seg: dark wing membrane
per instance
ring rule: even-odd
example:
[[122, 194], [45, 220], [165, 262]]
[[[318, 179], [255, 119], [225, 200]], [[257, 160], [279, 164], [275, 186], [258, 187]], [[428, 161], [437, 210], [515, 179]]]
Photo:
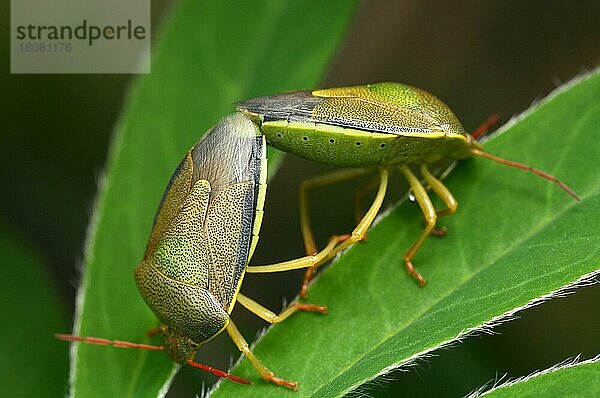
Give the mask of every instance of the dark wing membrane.
[[440, 100], [428, 93], [405, 85], [393, 83], [383, 83], [371, 85], [310, 91], [293, 92], [251, 99], [237, 104], [238, 109], [244, 112], [263, 116], [264, 121], [285, 120], [296, 122], [321, 123], [372, 132], [396, 134], [411, 133], [428, 133], [448, 128], [452, 131], [462, 131], [462, 128], [452, 113]]
[[207, 179], [212, 189], [204, 228], [207, 237], [209, 256], [209, 276], [208, 289], [223, 306], [228, 309], [247, 264], [252, 236], [259, 185], [264, 148], [264, 141], [258, 129], [245, 115], [233, 114], [221, 120], [191, 152], [194, 163], [194, 181]]
[[237, 103], [236, 106], [239, 110], [264, 116], [265, 121], [278, 120], [303, 121], [309, 122], [314, 121], [312, 118], [312, 110], [320, 103], [327, 99], [313, 96], [310, 91], [296, 91], [270, 96], [260, 97]]
[[233, 114], [224, 118], [206, 134], [202, 140], [191, 150], [194, 167], [193, 182], [206, 179], [211, 184], [213, 197], [222, 189], [229, 185], [246, 181], [258, 181], [260, 177], [262, 138], [258, 129], [246, 116], [239, 114]]
[[292, 122], [321, 123], [367, 131], [386, 133], [416, 132], [427, 130], [435, 121], [428, 115], [412, 109], [399, 107], [350, 95], [343, 97], [319, 97], [312, 95], [310, 91], [298, 91], [248, 100], [237, 104], [239, 110], [253, 114], [263, 115], [264, 121], [285, 120]]

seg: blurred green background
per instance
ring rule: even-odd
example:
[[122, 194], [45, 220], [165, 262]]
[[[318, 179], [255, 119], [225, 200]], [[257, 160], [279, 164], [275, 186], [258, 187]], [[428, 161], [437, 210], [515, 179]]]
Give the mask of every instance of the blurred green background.
[[[43, 382], [66, 385], [67, 345], [49, 340], [52, 332], [70, 330], [83, 243], [99, 176], [102, 172], [111, 135], [131, 81], [132, 75], [10, 75], [9, 70], [9, 1], [0, 3], [2, 63], [0, 77], [2, 122], [0, 152], [0, 237], [11, 244], [2, 245], [1, 274], [5, 282], [29, 275], [29, 263], [41, 264], [42, 276], [32, 276], [32, 291], [14, 297], [2, 294], [2, 317], [11, 323], [8, 338], [4, 338], [0, 371], [18, 361], [26, 368], [35, 360], [35, 345], [49, 345], [53, 350], [45, 365], [52, 370]], [[425, 88], [448, 103], [469, 131], [495, 111], [505, 121], [571, 78], [600, 65], [599, 1], [560, 2], [556, 1], [463, 1], [457, 4], [429, 1], [391, 1], [364, 1], [322, 85], [339, 86], [381, 81], [398, 81]], [[520, 376], [548, 366], [580, 352], [587, 358], [600, 352], [600, 311], [584, 312], [579, 308], [598, 308], [600, 287], [580, 288], [576, 294], [522, 313], [519, 319], [495, 329], [501, 335], [472, 337], [458, 347], [448, 349], [407, 372], [396, 372], [370, 386], [369, 395], [386, 396], [396, 393], [425, 396], [459, 396], [499, 375]], [[270, 184], [264, 225], [254, 263], [268, 263], [304, 254], [298, 224], [296, 189], [300, 181], [325, 169], [289, 156]], [[314, 194], [312, 213], [318, 238], [322, 241], [332, 233], [344, 232], [352, 227], [351, 198], [352, 187], [320, 191]], [[243, 290], [271, 309], [280, 309], [283, 297], [294, 298], [301, 272], [248, 278]], [[186, 397], [197, 392], [205, 375], [185, 368], [169, 395]], [[232, 353], [223, 349], [223, 335], [203, 350], [203, 361], [225, 368]], [[27, 313], [27, 300], [44, 300], [63, 311], [55, 320]], [[243, 311], [234, 313], [245, 335], [251, 337], [264, 323]], [[152, 1], [152, 19], [154, 32], [170, 3]], [[17, 337], [31, 340], [31, 352], [13, 347]], [[589, 139], [599, 139], [597, 131], [589, 133]], [[301, 36], [303, 27], [294, 27]], [[215, 382], [209, 375], [206, 383]]]

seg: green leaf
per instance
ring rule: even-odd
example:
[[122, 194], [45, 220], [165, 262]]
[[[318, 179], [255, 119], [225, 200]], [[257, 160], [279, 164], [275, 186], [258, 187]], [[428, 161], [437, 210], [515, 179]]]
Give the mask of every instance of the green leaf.
[[[503, 133], [488, 141], [485, 146], [488, 152], [510, 159], [526, 162], [565, 180], [583, 199], [577, 203], [554, 184], [522, 171], [479, 158], [461, 162], [444, 182], [460, 203], [457, 214], [443, 219], [440, 224], [448, 226], [449, 232], [444, 238], [429, 238], [413, 261], [430, 283], [422, 289], [404, 271], [402, 256], [418, 235], [423, 225], [423, 218], [416, 203], [405, 202], [383, 217], [369, 232], [368, 241], [352, 247], [326, 270], [310, 290], [310, 302], [330, 306], [327, 317], [303, 312], [271, 328], [254, 349], [257, 356], [280, 377], [301, 382], [297, 397], [337, 397], [356, 389], [366, 382], [397, 367], [406, 366], [430, 352], [467, 336], [470, 331], [486, 329], [519, 310], [548, 298], [555, 292], [597, 274], [600, 267], [600, 175], [597, 162], [600, 157], [600, 145], [594, 134], [600, 124], [600, 73], [596, 72], [556, 92], [503, 129]], [[231, 371], [256, 383], [250, 388], [223, 381], [211, 397], [284, 396], [289, 392], [261, 381], [247, 359]]]
[[[186, 0], [176, 5], [159, 35], [153, 52], [152, 73], [141, 77], [134, 84], [113, 141], [105, 177], [102, 179], [88, 238], [85, 269], [79, 290], [74, 334], [142, 342], [146, 330], [157, 325], [157, 321], [139, 295], [134, 283], [133, 270], [143, 254], [155, 212], [170, 176], [184, 154], [208, 128], [233, 109], [233, 102], [259, 95], [316, 86], [336, 47], [351, 16], [355, 2], [331, 1], [317, 3], [306, 1], [203, 2]], [[124, 350], [78, 344], [72, 355], [71, 395], [79, 397], [122, 397], [163, 395], [176, 368], [165, 355], [139, 350]]]
[[486, 396], [498, 398], [505, 397], [522, 397], [520, 398], [546, 396], [585, 397], [600, 396], [600, 357], [589, 361], [560, 364], [554, 367], [527, 377], [508, 382], [482, 394], [472, 396]]
[[2, 294], [0, 309], [4, 322], [2, 339], [0, 343], [0, 382], [2, 397], [63, 396], [68, 368], [68, 347], [53, 338], [53, 334], [66, 327], [67, 319], [55, 288], [46, 274], [41, 260], [27, 244], [15, 236], [0, 221], [0, 256], [4, 265], [0, 268], [0, 290]]

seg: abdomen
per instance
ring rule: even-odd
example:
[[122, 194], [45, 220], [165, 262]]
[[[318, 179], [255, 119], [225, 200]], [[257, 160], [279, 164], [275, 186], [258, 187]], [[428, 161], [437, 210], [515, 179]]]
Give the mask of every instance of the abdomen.
[[310, 160], [330, 165], [350, 167], [365, 167], [378, 165], [385, 162], [397, 136], [383, 133], [372, 133], [320, 123], [309, 123], [289, 122], [285, 120], [263, 122], [261, 130], [271, 145], [276, 148]]

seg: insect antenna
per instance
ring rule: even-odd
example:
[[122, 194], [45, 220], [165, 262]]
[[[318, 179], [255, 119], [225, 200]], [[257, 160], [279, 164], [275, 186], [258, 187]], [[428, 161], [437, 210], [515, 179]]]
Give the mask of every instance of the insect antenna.
[[[91, 337], [84, 337], [65, 334], [55, 334], [55, 338], [65, 341], [80, 342], [97, 345], [112, 346], [122, 348], [133, 348], [160, 351], [164, 351], [164, 346], [159, 346], [115, 340], [111, 340], [103, 338]], [[251, 382], [243, 378], [228, 374], [228, 373], [210, 366], [201, 364], [189, 359], [186, 364], [213, 374], [219, 377], [225, 378], [243, 384], [251, 384]]]
[[159, 346], [144, 344], [134, 343], [130, 342], [93, 337], [84, 337], [76, 336], [65, 334], [55, 334], [55, 338], [60, 340], [67, 341], [81, 342], [89, 344], [111, 346], [123, 348], [133, 348], [151, 350], [160, 351], [164, 350], [164, 346]]
[[187, 364], [207, 372], [209, 372], [219, 377], [224, 378], [243, 384], [251, 384], [251, 382], [243, 378], [236, 376], [230, 374], [221, 370], [207, 365], [201, 364], [196, 362], [191, 359], [188, 359]]
[[512, 167], [518, 168], [524, 170], [529, 171], [541, 177], [551, 181], [557, 184], [565, 191], [576, 200], [580, 201], [581, 199], [571, 188], [564, 183], [553, 176], [545, 172], [527, 165], [509, 160], [501, 158], [478, 149], [472, 148], [470, 152], [474, 155], [486, 158], [499, 163]]
[[486, 120], [475, 130], [470, 134], [475, 140], [477, 140], [482, 137], [497, 123], [499, 119], [499, 115], [496, 113], [494, 113]]

